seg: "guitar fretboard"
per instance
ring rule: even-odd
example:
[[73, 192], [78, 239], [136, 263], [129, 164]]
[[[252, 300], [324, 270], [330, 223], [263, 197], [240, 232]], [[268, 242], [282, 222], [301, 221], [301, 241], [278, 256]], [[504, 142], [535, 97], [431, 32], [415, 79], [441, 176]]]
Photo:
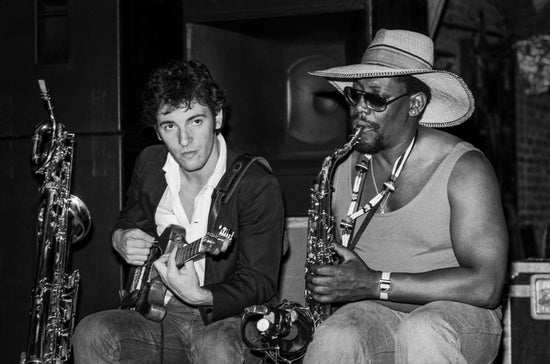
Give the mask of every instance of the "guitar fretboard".
[[[178, 250], [176, 254], [176, 265], [178, 269], [182, 267], [186, 262], [198, 256], [205, 254], [208, 250], [200, 251], [201, 247], [205, 241], [210, 242], [215, 244], [216, 242], [212, 242], [211, 238], [209, 234], [203, 237], [198, 239], [193, 242], [186, 244], [180, 239], [175, 239], [171, 240], [172, 244], [170, 244], [168, 250], [167, 248], [167, 253], [169, 253], [173, 250], [175, 246], [178, 246]], [[152, 280], [160, 276], [155, 269], [151, 271], [150, 280]]]
[[178, 246], [178, 250], [176, 254], [176, 264], [179, 269], [188, 261], [200, 255], [205, 253], [205, 251], [201, 252], [200, 249], [203, 242], [207, 237], [204, 237], [184, 246]]

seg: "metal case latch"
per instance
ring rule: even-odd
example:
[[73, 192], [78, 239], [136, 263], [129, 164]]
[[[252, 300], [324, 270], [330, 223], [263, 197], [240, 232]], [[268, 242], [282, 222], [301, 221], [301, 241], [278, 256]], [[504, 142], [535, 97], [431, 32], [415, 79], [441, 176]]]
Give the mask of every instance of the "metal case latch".
[[531, 293], [530, 297], [531, 303], [531, 315], [533, 319], [538, 320], [550, 320], [550, 274], [535, 274], [530, 277], [530, 285]]

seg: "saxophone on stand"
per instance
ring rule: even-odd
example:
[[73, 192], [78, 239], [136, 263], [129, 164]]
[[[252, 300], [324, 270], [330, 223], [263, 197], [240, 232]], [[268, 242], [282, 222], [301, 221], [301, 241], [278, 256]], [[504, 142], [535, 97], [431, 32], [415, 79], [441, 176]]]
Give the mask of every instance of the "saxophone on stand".
[[26, 350], [21, 354], [20, 363], [36, 363], [59, 364], [69, 360], [71, 349], [71, 337], [74, 325], [80, 276], [78, 269], [69, 274], [68, 269], [71, 244], [83, 240], [91, 229], [91, 218], [89, 210], [80, 198], [70, 194], [74, 144], [74, 134], [66, 131], [63, 124], [56, 122], [52, 102], [44, 80], [38, 80], [42, 98], [49, 113], [49, 120], [38, 124], [35, 129], [32, 138], [32, 146], [31, 163], [34, 173], [42, 179], [40, 190], [42, 195], [39, 207], [37, 229], [37, 255], [35, 280], [31, 295], [30, 322]]
[[[331, 314], [332, 308], [330, 304], [322, 304], [315, 301], [310, 291], [305, 289], [305, 307], [297, 303], [284, 300], [281, 304], [271, 307], [260, 305], [249, 306], [245, 309], [241, 321], [241, 333], [243, 340], [252, 350], [261, 351], [275, 363], [291, 363], [302, 358], [305, 354], [307, 347], [313, 338], [316, 327]], [[320, 172], [315, 181], [310, 198], [310, 208], [308, 212], [307, 242], [305, 268], [305, 273], [307, 276], [309, 266], [333, 264], [337, 262], [334, 246], [335, 221], [332, 210], [333, 174], [338, 163], [350, 153], [353, 147], [360, 139], [364, 127], [356, 127], [353, 131], [351, 138], [343, 147], [336, 150], [324, 159]]]

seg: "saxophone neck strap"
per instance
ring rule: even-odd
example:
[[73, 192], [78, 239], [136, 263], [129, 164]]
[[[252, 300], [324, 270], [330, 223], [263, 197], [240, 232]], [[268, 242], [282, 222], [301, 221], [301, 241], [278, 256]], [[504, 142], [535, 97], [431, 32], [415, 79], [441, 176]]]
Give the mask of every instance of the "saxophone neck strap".
[[[365, 174], [368, 172], [369, 166], [372, 166], [372, 155], [366, 153], [356, 166], [358, 172], [353, 185], [350, 205], [347, 216], [342, 221], [340, 225], [341, 227], [342, 244], [352, 250], [355, 246], [366, 227], [383, 201], [387, 200], [390, 194], [395, 191], [395, 184], [402, 171], [405, 164], [411, 153], [417, 138], [417, 131], [403, 155], [398, 157], [393, 166], [392, 171], [388, 179], [384, 182], [382, 190], [366, 203], [362, 208], [358, 209], [357, 206], [360, 199], [360, 194], [364, 181]], [[353, 240], [350, 245], [350, 239], [353, 233], [356, 219], [367, 214], [360, 228], [354, 236]]]

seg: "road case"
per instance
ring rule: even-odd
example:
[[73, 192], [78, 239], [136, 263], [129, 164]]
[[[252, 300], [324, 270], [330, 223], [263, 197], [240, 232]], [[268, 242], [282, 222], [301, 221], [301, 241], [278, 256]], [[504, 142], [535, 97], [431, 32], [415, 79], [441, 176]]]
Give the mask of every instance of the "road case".
[[528, 259], [519, 261], [511, 262], [510, 283], [507, 294], [508, 297], [504, 320], [503, 351], [504, 364], [543, 363], [550, 363], [550, 259]]

